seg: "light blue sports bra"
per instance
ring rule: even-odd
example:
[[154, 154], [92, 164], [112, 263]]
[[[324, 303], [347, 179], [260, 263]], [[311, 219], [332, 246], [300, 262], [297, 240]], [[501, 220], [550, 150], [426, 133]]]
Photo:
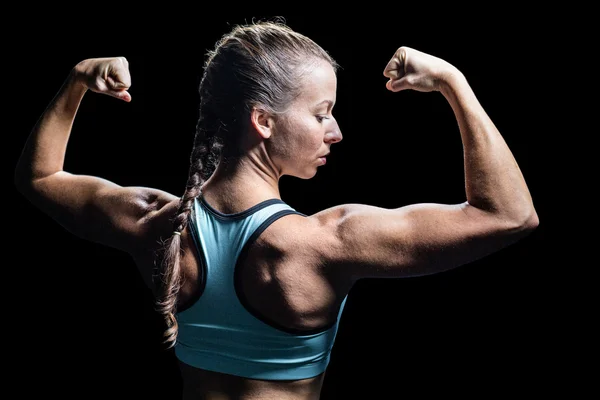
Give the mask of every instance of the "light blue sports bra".
[[317, 376], [326, 370], [347, 296], [341, 304], [337, 319], [333, 325], [314, 331], [295, 331], [278, 325], [251, 307], [245, 299], [238, 285], [239, 269], [250, 245], [272, 223], [280, 217], [290, 214], [305, 215], [296, 211], [280, 199], [266, 200], [240, 213], [224, 214], [214, 209], [201, 196], [194, 201], [191, 224], [191, 231], [204, 271], [203, 289], [199, 298], [188, 308], [179, 312], [177, 316], [179, 331], [175, 349], [176, 356], [184, 363], [200, 368], [249, 378], [269, 380], [296, 380]]

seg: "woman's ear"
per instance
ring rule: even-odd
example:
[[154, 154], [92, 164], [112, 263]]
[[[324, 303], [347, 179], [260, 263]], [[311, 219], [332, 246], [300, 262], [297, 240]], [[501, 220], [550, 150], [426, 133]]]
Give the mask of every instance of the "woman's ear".
[[254, 107], [250, 115], [251, 119], [251, 123], [254, 128], [262, 138], [266, 139], [270, 138], [272, 133], [273, 123], [274, 122], [270, 114], [265, 110], [261, 108]]

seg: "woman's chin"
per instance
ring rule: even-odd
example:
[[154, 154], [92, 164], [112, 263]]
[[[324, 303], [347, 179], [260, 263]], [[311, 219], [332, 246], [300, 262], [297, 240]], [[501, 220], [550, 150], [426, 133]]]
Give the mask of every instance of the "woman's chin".
[[315, 168], [311, 169], [313, 170], [308, 170], [304, 171], [301, 173], [296, 173], [292, 175], [300, 179], [307, 180], [313, 178], [317, 173], [317, 169]]

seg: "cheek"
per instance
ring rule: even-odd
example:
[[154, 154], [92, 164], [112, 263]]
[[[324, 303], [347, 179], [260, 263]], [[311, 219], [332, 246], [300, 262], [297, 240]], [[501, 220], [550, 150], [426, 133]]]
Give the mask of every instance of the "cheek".
[[323, 139], [323, 135], [321, 127], [316, 120], [312, 121], [312, 115], [305, 118], [296, 117], [289, 120], [287, 125], [277, 144], [273, 144], [273, 148], [279, 156], [285, 159], [300, 159], [313, 154], [320, 149]]
[[277, 132], [277, 139], [267, 141], [266, 144], [269, 154], [277, 160], [280, 161], [288, 162], [298, 157], [298, 154], [301, 149], [307, 145], [301, 141], [302, 135], [299, 131], [292, 126], [284, 130], [282, 129]]
[[307, 152], [312, 153], [320, 148], [323, 140], [322, 126], [316, 121], [304, 120], [303, 123], [298, 125], [298, 129], [296, 133], [295, 137], [301, 149]]

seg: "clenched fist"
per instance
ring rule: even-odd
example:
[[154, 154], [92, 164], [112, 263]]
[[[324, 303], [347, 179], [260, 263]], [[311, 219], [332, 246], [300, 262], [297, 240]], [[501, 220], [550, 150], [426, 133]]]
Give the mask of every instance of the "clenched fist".
[[386, 84], [387, 89], [394, 92], [409, 89], [424, 92], [439, 91], [442, 85], [452, 76], [461, 73], [453, 65], [441, 59], [408, 47], [404, 46], [398, 49], [385, 68], [384, 76], [390, 79]]
[[83, 60], [75, 66], [74, 71], [76, 79], [88, 89], [94, 92], [99, 93], [106, 94], [128, 102], [131, 102], [131, 96], [127, 91], [131, 85], [131, 78], [129, 70], [129, 64], [125, 57], [114, 57], [112, 58], [96, 58]]

